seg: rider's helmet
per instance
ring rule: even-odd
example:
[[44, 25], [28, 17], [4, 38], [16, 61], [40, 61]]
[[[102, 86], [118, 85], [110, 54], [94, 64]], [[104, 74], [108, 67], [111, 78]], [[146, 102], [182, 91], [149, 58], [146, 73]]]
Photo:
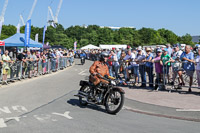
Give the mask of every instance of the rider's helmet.
[[107, 52], [102, 52], [100, 55], [100, 61], [105, 61], [105, 57], [107, 57], [108, 59], [109, 55]]

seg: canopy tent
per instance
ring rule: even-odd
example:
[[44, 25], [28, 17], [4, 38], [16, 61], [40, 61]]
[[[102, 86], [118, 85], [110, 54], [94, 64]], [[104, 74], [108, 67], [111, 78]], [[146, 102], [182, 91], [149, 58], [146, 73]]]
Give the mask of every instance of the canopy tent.
[[81, 48], [82, 49], [100, 49], [100, 48], [91, 44], [90, 44], [88, 45], [87, 45]]
[[[24, 41], [23, 43], [24, 37], [25, 35], [21, 33], [17, 33], [12, 36], [2, 41], [6, 42], [5, 43], [5, 46], [8, 47], [24, 47]], [[41, 48], [44, 46], [42, 44], [35, 41], [31, 39], [30, 38], [30, 42], [29, 47], [36, 47]]]
[[113, 48], [117, 48], [126, 49], [127, 47], [127, 45], [100, 45], [99, 47], [102, 49], [110, 49], [111, 50]]

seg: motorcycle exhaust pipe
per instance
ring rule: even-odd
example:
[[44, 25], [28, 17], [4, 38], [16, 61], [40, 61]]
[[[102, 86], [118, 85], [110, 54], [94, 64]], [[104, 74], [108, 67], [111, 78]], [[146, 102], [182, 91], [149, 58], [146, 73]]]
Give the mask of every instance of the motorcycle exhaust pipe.
[[78, 94], [80, 94], [84, 96], [88, 96], [88, 94], [81, 91], [79, 91]]
[[86, 96], [79, 94], [75, 94], [77, 95], [73, 95], [77, 97], [88, 98]]

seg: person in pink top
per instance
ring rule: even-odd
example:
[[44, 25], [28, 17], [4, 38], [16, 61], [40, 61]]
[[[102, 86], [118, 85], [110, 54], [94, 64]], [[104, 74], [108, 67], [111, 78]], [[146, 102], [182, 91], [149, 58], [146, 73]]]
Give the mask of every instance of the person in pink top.
[[162, 68], [163, 67], [160, 62], [161, 62], [161, 60], [162, 50], [160, 49], [157, 50], [157, 56], [151, 61], [154, 63], [155, 63], [156, 79], [155, 91], [157, 88], [159, 83], [161, 82]]

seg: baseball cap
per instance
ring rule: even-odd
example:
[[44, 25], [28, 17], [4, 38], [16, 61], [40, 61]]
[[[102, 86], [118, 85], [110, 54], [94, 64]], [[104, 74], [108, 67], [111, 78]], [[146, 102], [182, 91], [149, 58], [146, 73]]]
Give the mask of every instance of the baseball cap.
[[164, 51], [168, 51], [168, 49], [166, 48], [164, 48]]
[[138, 51], [141, 51], [143, 49], [140, 47], [139, 46]]
[[151, 49], [149, 48], [147, 48], [146, 51], [151, 51]]
[[162, 52], [162, 49], [157, 49], [157, 52]]
[[173, 44], [173, 48], [179, 47], [178, 44], [175, 44], [174, 46]]

